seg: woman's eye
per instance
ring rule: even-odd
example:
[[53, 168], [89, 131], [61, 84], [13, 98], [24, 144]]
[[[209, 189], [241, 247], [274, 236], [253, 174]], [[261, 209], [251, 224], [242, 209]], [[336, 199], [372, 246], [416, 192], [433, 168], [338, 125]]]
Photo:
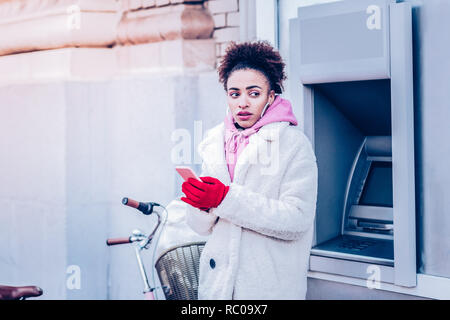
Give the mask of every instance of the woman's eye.
[[255, 91], [254, 92], [250, 92], [250, 96], [254, 96], [255, 97], [260, 95], [260, 93]]
[[239, 95], [239, 93], [235, 92], [233, 92], [229, 94], [231, 97], [238, 97]]

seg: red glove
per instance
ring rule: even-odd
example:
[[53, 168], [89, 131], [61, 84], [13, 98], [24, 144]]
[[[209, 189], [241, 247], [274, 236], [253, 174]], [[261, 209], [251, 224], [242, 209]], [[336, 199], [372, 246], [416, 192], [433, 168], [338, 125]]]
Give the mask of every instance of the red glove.
[[215, 178], [211, 177], [199, 177], [203, 182], [190, 178], [182, 184], [182, 191], [185, 193], [186, 197], [182, 197], [181, 200], [195, 207], [205, 211], [210, 208], [218, 207], [225, 197], [229, 189], [229, 186], [225, 186], [221, 181]]

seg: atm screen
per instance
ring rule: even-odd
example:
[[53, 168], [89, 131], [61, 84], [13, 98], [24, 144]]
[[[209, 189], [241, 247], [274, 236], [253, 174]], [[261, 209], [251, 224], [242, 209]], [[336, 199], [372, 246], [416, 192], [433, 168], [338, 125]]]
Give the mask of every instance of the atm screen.
[[377, 206], [388, 207], [393, 207], [393, 199], [392, 194], [393, 190], [392, 185], [392, 162], [372, 162], [367, 179], [366, 179], [362, 193], [359, 201], [359, 205]]

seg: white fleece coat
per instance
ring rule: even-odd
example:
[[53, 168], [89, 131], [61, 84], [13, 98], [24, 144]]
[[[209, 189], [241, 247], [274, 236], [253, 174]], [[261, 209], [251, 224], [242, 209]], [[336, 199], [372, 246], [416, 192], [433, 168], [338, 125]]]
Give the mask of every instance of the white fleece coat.
[[186, 216], [188, 225], [200, 235], [210, 235], [200, 258], [199, 283], [199, 299], [305, 299], [308, 263], [311, 246], [317, 194], [317, 169], [316, 160], [311, 144], [302, 131], [286, 122], [274, 122], [263, 127], [256, 133], [249, 137], [249, 143], [238, 158], [232, 183], [225, 163], [224, 146], [224, 123], [209, 130], [205, 138], [198, 146], [199, 155], [203, 159], [201, 176], [213, 176], [231, 187], [220, 205], [207, 213], [188, 205]]

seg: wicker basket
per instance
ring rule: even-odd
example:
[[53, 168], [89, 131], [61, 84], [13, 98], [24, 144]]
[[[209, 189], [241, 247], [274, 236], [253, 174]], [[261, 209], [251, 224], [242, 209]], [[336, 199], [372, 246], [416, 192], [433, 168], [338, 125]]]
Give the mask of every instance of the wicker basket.
[[155, 265], [161, 284], [165, 288], [164, 292], [167, 300], [198, 300], [198, 285], [199, 263], [200, 255], [206, 242], [195, 242], [185, 244], [171, 248], [162, 253], [158, 259]]

